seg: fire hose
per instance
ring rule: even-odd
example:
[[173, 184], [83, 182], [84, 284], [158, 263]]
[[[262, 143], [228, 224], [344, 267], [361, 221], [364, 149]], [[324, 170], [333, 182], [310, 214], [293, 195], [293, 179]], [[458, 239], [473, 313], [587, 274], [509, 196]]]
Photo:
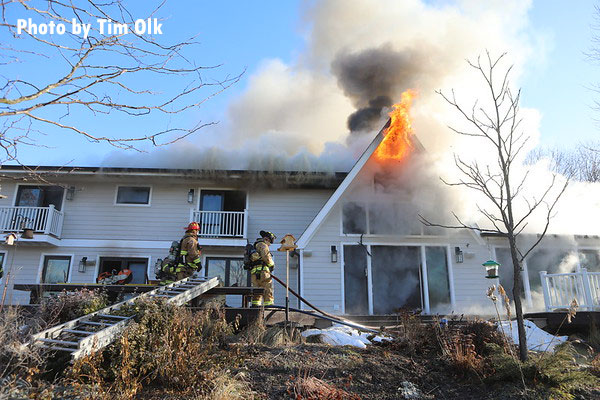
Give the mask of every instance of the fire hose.
[[[319, 309], [313, 305], [301, 296], [287, 285], [281, 280], [271, 273], [271, 277], [279, 283], [285, 287], [296, 297], [305, 304], [316, 311], [323, 315], [316, 315], [308, 311], [291, 308], [288, 308], [292, 311], [314, 316], [323, 319], [338, 323], [344, 325], [352, 327], [356, 329], [373, 333], [379, 333], [379, 331], [348, 322], [340, 319], [340, 318], [325, 312]], [[280, 309], [280, 308], [285, 309], [285, 307], [281, 306], [267, 306], [265, 307]]]

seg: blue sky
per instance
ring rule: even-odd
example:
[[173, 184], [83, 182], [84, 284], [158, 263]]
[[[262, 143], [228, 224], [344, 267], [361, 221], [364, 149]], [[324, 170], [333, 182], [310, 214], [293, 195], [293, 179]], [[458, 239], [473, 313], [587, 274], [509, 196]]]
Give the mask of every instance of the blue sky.
[[[208, 102], [194, 116], [203, 120], [225, 121], [229, 104], [243, 93], [251, 76], [257, 71], [265, 60], [276, 58], [289, 62], [299, 57], [306, 45], [305, 38], [310, 27], [303, 14], [303, 5], [298, 1], [251, 1], [169, 1], [159, 14], [167, 20], [163, 24], [164, 34], [161, 39], [167, 42], [174, 41], [198, 34], [199, 45], [195, 47], [193, 56], [197, 63], [205, 65], [224, 64], [220, 69], [209, 74], [209, 78], [238, 73], [247, 68], [246, 74], [236, 86]], [[557, 0], [535, 0], [529, 14], [530, 27], [543, 39], [544, 56], [525, 65], [525, 75], [522, 81], [523, 97], [522, 106], [538, 109], [541, 114], [541, 142], [546, 145], [570, 146], [580, 141], [595, 140], [600, 129], [595, 120], [600, 114], [592, 109], [596, 95], [590, 88], [598, 81], [600, 65], [595, 65], [586, 59], [585, 53], [592, 47], [592, 32], [591, 25], [595, 23], [593, 14], [595, 1], [583, 0], [572, 2]], [[45, 137], [39, 138], [39, 142], [52, 148], [22, 148], [19, 156], [24, 164], [50, 165], [69, 163], [73, 165], [98, 165], [107, 154], [115, 150], [109, 146], [89, 143], [70, 133], [49, 129]], [[119, 119], [119, 128], [127, 132], [143, 132], [144, 126], [140, 126], [137, 120]], [[41, 77], [53, 68], [49, 64], [48, 69], [39, 72]], [[195, 143], [201, 143], [202, 137], [196, 136]], [[9, 73], [21, 73], [16, 68]]]

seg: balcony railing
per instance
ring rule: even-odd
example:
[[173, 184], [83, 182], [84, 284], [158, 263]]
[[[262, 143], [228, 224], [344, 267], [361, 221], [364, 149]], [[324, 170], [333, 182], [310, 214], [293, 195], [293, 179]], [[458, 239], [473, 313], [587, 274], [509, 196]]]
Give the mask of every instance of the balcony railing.
[[589, 272], [584, 268], [579, 271], [572, 273], [549, 274], [545, 271], [541, 271], [540, 274], [544, 297], [545, 305], [548, 312], [558, 309], [568, 309], [573, 299], [577, 300], [578, 305], [580, 310], [589, 311], [600, 311], [600, 272]]
[[24, 207], [20, 206], [8, 207], [0, 207], [0, 231], [5, 232], [19, 232], [25, 229], [32, 229], [37, 233], [52, 235], [60, 239], [62, 232], [64, 213], [55, 209], [53, 204], [48, 207]]
[[199, 237], [210, 238], [247, 238], [248, 215], [247, 210], [241, 211], [204, 211], [192, 210], [191, 215], [191, 221], [197, 221], [200, 226]]

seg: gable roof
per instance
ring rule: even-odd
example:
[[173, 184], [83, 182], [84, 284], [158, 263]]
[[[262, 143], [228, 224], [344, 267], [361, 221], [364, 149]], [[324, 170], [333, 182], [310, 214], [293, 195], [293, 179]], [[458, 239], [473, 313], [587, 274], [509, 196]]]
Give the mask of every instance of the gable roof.
[[388, 120], [385, 126], [380, 131], [359, 158], [338, 187], [306, 229], [302, 234], [296, 243], [299, 248], [304, 248], [312, 238], [316, 231], [331, 211], [333, 207], [341, 197], [343, 195], [367, 162], [384, 137], [384, 132], [389, 126], [392, 120]]

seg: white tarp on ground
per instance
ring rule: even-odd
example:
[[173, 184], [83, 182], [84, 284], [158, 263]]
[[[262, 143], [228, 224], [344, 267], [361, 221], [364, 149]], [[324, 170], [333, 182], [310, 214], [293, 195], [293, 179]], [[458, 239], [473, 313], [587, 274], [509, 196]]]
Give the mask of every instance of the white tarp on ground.
[[341, 346], [348, 345], [361, 348], [366, 348], [366, 345], [375, 342], [379, 342], [387, 338], [383, 336], [376, 336], [369, 340], [368, 337], [373, 335], [369, 333], [360, 332], [356, 329], [346, 326], [337, 325], [326, 329], [310, 329], [302, 332], [302, 336], [307, 337], [315, 335], [320, 335], [323, 342], [335, 346]]
[[[537, 327], [534, 323], [528, 320], [524, 320], [527, 342], [527, 346], [529, 350], [540, 351], [553, 351], [556, 345], [560, 344], [566, 341], [569, 337], [565, 336], [554, 336]], [[519, 344], [517, 322], [516, 320], [513, 321], [502, 321], [498, 328], [508, 337], [512, 339], [515, 344]]]

